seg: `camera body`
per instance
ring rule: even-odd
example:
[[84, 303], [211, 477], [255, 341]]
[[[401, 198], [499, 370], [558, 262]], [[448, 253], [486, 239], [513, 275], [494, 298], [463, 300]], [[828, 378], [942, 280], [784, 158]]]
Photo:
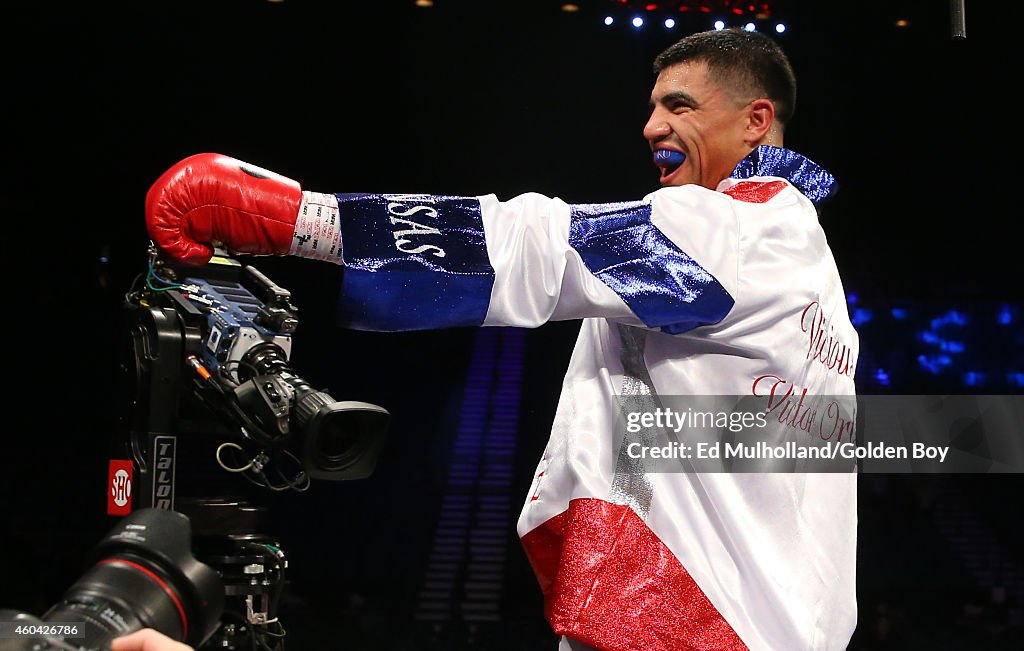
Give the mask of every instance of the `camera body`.
[[244, 266], [229, 256], [217, 255], [205, 267], [180, 267], [165, 263], [151, 247], [145, 282], [125, 295], [130, 320], [123, 364], [126, 402], [124, 410], [129, 454], [138, 473], [135, 506], [173, 509], [179, 488], [176, 470], [182, 459], [191, 459], [193, 474], [201, 479], [200, 494], [207, 494], [220, 478], [240, 474], [253, 483], [274, 490], [303, 490], [311, 479], [334, 480], [360, 479], [371, 475], [382, 448], [390, 414], [380, 406], [358, 401], [337, 401], [325, 391], [315, 389], [289, 366], [292, 338], [298, 326], [298, 314], [289, 294], [252, 266]]

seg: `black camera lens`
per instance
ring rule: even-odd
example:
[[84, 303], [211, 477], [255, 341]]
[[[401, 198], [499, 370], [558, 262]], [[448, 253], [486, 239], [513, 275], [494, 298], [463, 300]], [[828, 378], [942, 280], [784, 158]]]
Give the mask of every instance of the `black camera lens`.
[[321, 455], [332, 464], [346, 465], [346, 457], [351, 457], [358, 439], [357, 433], [345, 427], [343, 422], [337, 418], [337, 414], [329, 414], [321, 424], [317, 439], [312, 444], [319, 449]]
[[303, 463], [310, 477], [332, 479], [359, 479], [367, 477], [372, 473], [384, 441], [384, 435], [391, 416], [386, 410], [376, 405], [355, 401], [334, 402], [328, 394], [320, 393], [320, 400], [310, 400], [308, 407], [320, 404], [304, 424]]
[[[275, 378], [287, 385], [294, 395], [289, 430], [302, 449], [301, 459], [305, 472], [312, 478], [332, 480], [362, 479], [371, 475], [383, 444], [390, 417], [389, 411], [376, 405], [357, 401], [337, 401], [325, 391], [318, 391], [289, 368], [284, 350], [274, 343], [264, 342], [252, 346], [242, 359], [240, 379], [261, 378]], [[245, 390], [240, 397], [247, 400], [255, 392]], [[252, 400], [251, 411], [256, 412], [257, 402]]]
[[217, 629], [223, 608], [224, 587], [217, 573], [191, 555], [191, 533], [189, 519], [180, 513], [149, 508], [139, 510], [123, 518], [94, 549], [95, 562], [65, 593], [61, 600], [41, 618], [43, 622], [81, 623], [81, 630], [72, 641], [83, 648], [107, 648], [112, 639], [142, 628], [153, 628], [172, 638], [197, 647]]

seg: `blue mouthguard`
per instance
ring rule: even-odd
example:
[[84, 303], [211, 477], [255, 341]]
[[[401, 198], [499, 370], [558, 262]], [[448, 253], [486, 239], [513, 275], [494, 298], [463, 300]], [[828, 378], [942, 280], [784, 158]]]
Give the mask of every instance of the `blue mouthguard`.
[[653, 159], [655, 163], [665, 163], [673, 165], [678, 165], [683, 163], [686, 157], [683, 153], [672, 150], [662, 149], [658, 149], [653, 152]]

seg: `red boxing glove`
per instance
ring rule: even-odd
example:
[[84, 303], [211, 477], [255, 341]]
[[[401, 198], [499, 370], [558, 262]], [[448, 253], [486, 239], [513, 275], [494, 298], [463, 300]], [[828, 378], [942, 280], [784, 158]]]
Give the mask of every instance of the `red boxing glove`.
[[209, 261], [213, 253], [211, 244], [220, 243], [233, 252], [261, 255], [282, 255], [289, 254], [341, 263], [341, 245], [336, 196], [304, 191], [296, 181], [227, 156], [205, 153], [186, 158], [169, 169], [151, 187], [146, 196], [146, 221], [150, 237], [171, 258], [184, 264], [201, 265]]

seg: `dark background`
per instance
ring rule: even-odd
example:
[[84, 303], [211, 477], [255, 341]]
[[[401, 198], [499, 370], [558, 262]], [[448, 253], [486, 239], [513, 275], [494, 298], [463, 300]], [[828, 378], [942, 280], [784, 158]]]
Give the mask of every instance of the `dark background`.
[[[222, 152], [297, 179], [308, 189], [344, 192], [424, 192], [460, 195], [537, 191], [577, 203], [639, 198], [657, 187], [657, 174], [642, 136], [654, 55], [684, 33], [708, 28], [713, 15], [687, 18], [671, 33], [654, 20], [642, 31], [600, 21], [610, 3], [582, 2], [580, 13], [563, 13], [558, 2], [444, 2], [425, 10], [408, 3], [235, 2], [140, 2], [130, 6], [48, 3], [9, 9], [3, 24], [5, 142], [3, 258], [6, 270], [8, 348], [3, 459], [0, 605], [42, 612], [80, 575], [91, 546], [114, 522], [104, 512], [106, 469], [120, 408], [117, 363], [123, 340], [122, 295], [146, 261], [143, 202], [148, 185], [177, 160], [202, 151]], [[951, 39], [947, 2], [774, 2], [774, 18], [790, 28], [777, 38], [790, 55], [800, 83], [797, 111], [785, 143], [835, 172], [841, 189], [821, 216], [863, 338], [858, 388], [865, 393], [1019, 393], [1024, 363], [1019, 324], [1021, 293], [1011, 215], [1015, 112], [1007, 96], [1020, 59], [1005, 57], [1003, 20], [968, 2], [968, 40]], [[293, 356], [295, 368], [339, 397], [383, 404], [395, 415], [388, 444], [376, 475], [361, 482], [317, 484], [306, 494], [256, 496], [266, 506], [294, 565], [285, 616], [294, 648], [553, 649], [537, 587], [514, 534], [515, 518], [546, 437], [578, 323], [558, 323], [521, 334], [523, 374], [500, 622], [472, 623], [453, 607], [447, 623], [429, 625], [416, 617], [478, 332], [472, 329], [392, 334], [348, 332], [330, 325], [338, 270], [306, 260], [260, 259], [258, 267], [292, 292], [303, 317]], [[875, 476], [862, 478], [859, 582], [861, 621], [851, 649], [944, 648], [1019, 648], [1022, 534], [1016, 520], [1020, 482], [1016, 476], [973, 476]]]

